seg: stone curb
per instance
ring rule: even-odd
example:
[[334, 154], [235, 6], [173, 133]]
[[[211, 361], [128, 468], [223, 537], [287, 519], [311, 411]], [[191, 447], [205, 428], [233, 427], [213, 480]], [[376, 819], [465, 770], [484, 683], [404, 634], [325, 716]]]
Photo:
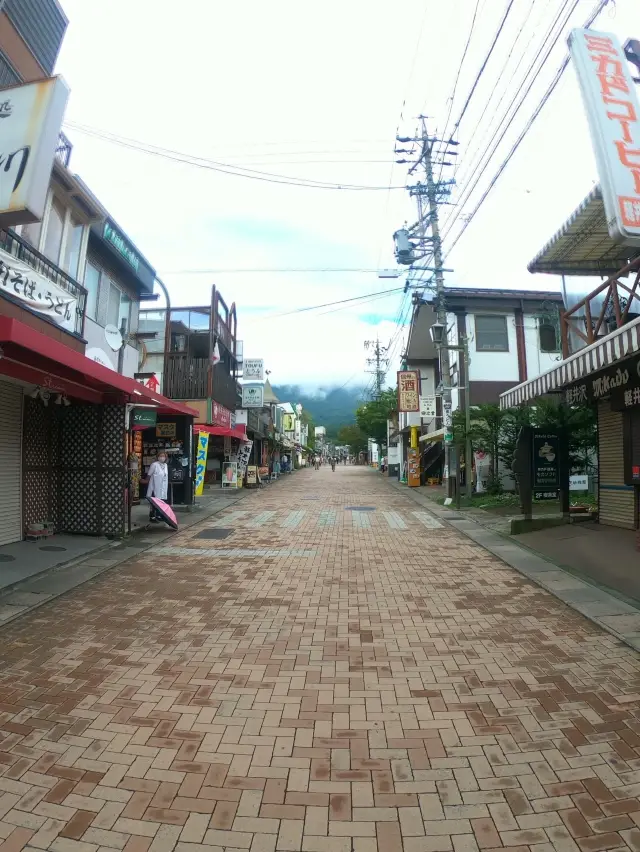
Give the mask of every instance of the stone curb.
[[408, 497], [514, 569], [607, 632], [636, 651], [640, 651], [640, 610], [569, 572], [518, 543], [513, 542], [464, 515], [462, 510], [458, 511], [443, 507], [399, 482], [386, 480], [390, 487]]

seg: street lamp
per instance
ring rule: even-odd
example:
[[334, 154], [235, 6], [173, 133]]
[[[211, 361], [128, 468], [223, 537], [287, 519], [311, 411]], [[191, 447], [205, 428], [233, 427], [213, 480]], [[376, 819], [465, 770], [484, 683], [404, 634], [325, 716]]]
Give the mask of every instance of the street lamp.
[[436, 347], [440, 347], [443, 343], [444, 339], [445, 327], [443, 323], [435, 322], [431, 327], [429, 331], [431, 339], [433, 343]]

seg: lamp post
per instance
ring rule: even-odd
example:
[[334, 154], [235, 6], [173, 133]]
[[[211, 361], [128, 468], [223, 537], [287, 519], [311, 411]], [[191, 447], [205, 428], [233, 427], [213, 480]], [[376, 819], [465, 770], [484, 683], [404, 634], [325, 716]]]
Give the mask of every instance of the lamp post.
[[[446, 330], [444, 324], [437, 322], [430, 327], [430, 336], [438, 352], [442, 350], [461, 352], [463, 357], [465, 384], [462, 388], [465, 392], [465, 460], [466, 472], [465, 476], [467, 497], [471, 497], [473, 488], [472, 477], [472, 451], [470, 431], [471, 427], [470, 404], [469, 353], [468, 338], [466, 334], [462, 339], [462, 345], [452, 346], [445, 343], [445, 334]], [[456, 487], [457, 504], [459, 508], [459, 472]], [[445, 453], [447, 445], [445, 433]], [[451, 388], [442, 388], [448, 390], [449, 396]]]

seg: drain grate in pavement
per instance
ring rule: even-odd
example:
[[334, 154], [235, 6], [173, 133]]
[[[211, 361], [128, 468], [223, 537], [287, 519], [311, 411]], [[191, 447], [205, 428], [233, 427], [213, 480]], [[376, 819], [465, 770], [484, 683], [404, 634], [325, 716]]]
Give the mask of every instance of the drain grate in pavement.
[[39, 550], [49, 552], [66, 552], [67, 548], [59, 546], [49, 545], [39, 547]]
[[345, 511], [368, 512], [372, 512], [376, 510], [375, 507], [365, 506], [353, 506], [349, 507], [345, 507]]
[[8, 562], [15, 561], [16, 557], [6, 554], [0, 554], [0, 562]]
[[209, 528], [211, 529], [206, 529], [194, 536], [197, 539], [220, 540], [225, 539], [235, 531], [229, 528]]

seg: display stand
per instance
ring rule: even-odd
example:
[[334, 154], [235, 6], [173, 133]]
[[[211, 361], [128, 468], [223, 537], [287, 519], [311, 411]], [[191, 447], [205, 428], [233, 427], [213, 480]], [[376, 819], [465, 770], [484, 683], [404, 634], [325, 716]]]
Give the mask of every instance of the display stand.
[[221, 487], [224, 488], [238, 488], [238, 466], [237, 462], [223, 462], [222, 472]]

